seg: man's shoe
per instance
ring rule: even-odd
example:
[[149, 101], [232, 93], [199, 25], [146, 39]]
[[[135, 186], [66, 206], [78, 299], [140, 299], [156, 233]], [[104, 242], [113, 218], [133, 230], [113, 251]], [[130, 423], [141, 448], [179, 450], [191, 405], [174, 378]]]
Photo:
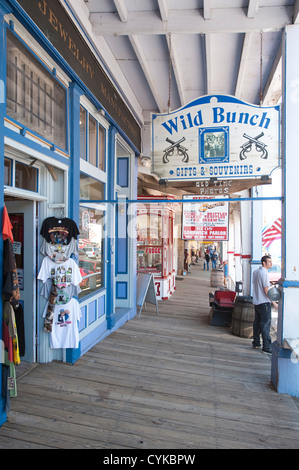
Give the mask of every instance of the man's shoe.
[[253, 347], [252, 345], [253, 349], [260, 349], [261, 347], [261, 345], [257, 346], [253, 345]]
[[272, 355], [272, 351], [262, 350], [262, 353], [266, 355]]

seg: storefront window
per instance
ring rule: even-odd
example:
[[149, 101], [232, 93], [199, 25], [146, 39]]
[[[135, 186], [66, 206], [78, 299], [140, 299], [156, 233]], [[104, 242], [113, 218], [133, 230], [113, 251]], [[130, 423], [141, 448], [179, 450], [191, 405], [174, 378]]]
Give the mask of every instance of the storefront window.
[[147, 270], [160, 272], [162, 268], [162, 224], [161, 211], [157, 210], [148, 211], [145, 209], [138, 210], [137, 225], [137, 266], [138, 270]]
[[89, 163], [95, 166], [97, 165], [97, 122], [90, 114], [89, 116]]
[[80, 233], [79, 238], [79, 268], [83, 279], [80, 285], [81, 291], [78, 298], [82, 298], [104, 286], [104, 254], [103, 250], [104, 244], [103, 230], [104, 224], [104, 212], [96, 209], [91, 209], [80, 205], [80, 216], [79, 229]]
[[38, 188], [38, 170], [25, 164], [15, 161], [15, 186], [22, 189], [37, 192]]
[[99, 125], [98, 132], [98, 168], [103, 171], [105, 171], [105, 132], [104, 128]]
[[85, 110], [81, 105], [80, 110], [80, 157], [84, 160], [88, 159], [87, 158], [87, 144], [86, 140], [87, 136], [86, 121], [86, 112]]
[[98, 168], [103, 171], [105, 171], [105, 149], [106, 135], [105, 130], [95, 118], [90, 114], [81, 106], [80, 109], [80, 157], [84, 160], [88, 161], [92, 165]]
[[87, 200], [97, 200], [95, 201], [103, 200], [104, 194], [104, 183], [101, 182], [89, 176], [82, 173], [80, 175], [80, 199]]
[[6, 111], [8, 115], [25, 126], [61, 148], [66, 150], [66, 90], [39, 62], [8, 29], [7, 31], [7, 86], [6, 91], [7, 103], [7, 107]]
[[4, 185], [9, 186], [13, 185], [12, 184], [12, 160], [5, 158], [4, 161]]

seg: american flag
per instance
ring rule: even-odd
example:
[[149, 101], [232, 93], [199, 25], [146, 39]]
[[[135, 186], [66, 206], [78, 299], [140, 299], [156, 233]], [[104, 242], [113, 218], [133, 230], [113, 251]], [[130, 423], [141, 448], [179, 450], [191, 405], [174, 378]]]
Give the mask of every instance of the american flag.
[[270, 227], [266, 227], [263, 229], [262, 236], [262, 245], [266, 247], [267, 248], [270, 246], [273, 241], [281, 238], [281, 218], [278, 218]]

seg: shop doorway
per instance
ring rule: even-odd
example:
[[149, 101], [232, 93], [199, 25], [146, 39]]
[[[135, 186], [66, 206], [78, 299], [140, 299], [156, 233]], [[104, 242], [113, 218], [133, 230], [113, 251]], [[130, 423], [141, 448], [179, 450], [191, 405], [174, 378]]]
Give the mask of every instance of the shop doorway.
[[21, 361], [31, 362], [36, 362], [36, 333], [37, 329], [36, 320], [36, 273], [37, 269], [36, 232], [37, 208], [38, 210], [37, 202], [32, 200], [27, 200], [10, 197], [5, 197], [5, 204], [13, 227], [14, 245], [14, 250], [18, 272], [18, 278], [20, 289], [20, 302], [23, 308], [24, 316], [25, 342], [25, 355], [21, 357]]

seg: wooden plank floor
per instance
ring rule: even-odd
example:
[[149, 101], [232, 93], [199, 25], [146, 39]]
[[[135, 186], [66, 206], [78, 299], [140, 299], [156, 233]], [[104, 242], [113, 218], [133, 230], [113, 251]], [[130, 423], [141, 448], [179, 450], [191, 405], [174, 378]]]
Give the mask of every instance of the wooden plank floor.
[[270, 383], [270, 359], [251, 347], [251, 340], [232, 336], [228, 328], [210, 326], [207, 319], [209, 308], [208, 302], [209, 282], [208, 275], [195, 265], [184, 280], [178, 280], [176, 293], [167, 301], [159, 302], [159, 316], [155, 315], [155, 307], [149, 304], [142, 314], [126, 324], [97, 345], [72, 366], [56, 362], [39, 365], [18, 380], [18, 397], [12, 400], [7, 422], [0, 429], [0, 448], [48, 448], [146, 449], [169, 449], [294, 448], [299, 449], [299, 410], [294, 399], [287, 395], [276, 394]]

